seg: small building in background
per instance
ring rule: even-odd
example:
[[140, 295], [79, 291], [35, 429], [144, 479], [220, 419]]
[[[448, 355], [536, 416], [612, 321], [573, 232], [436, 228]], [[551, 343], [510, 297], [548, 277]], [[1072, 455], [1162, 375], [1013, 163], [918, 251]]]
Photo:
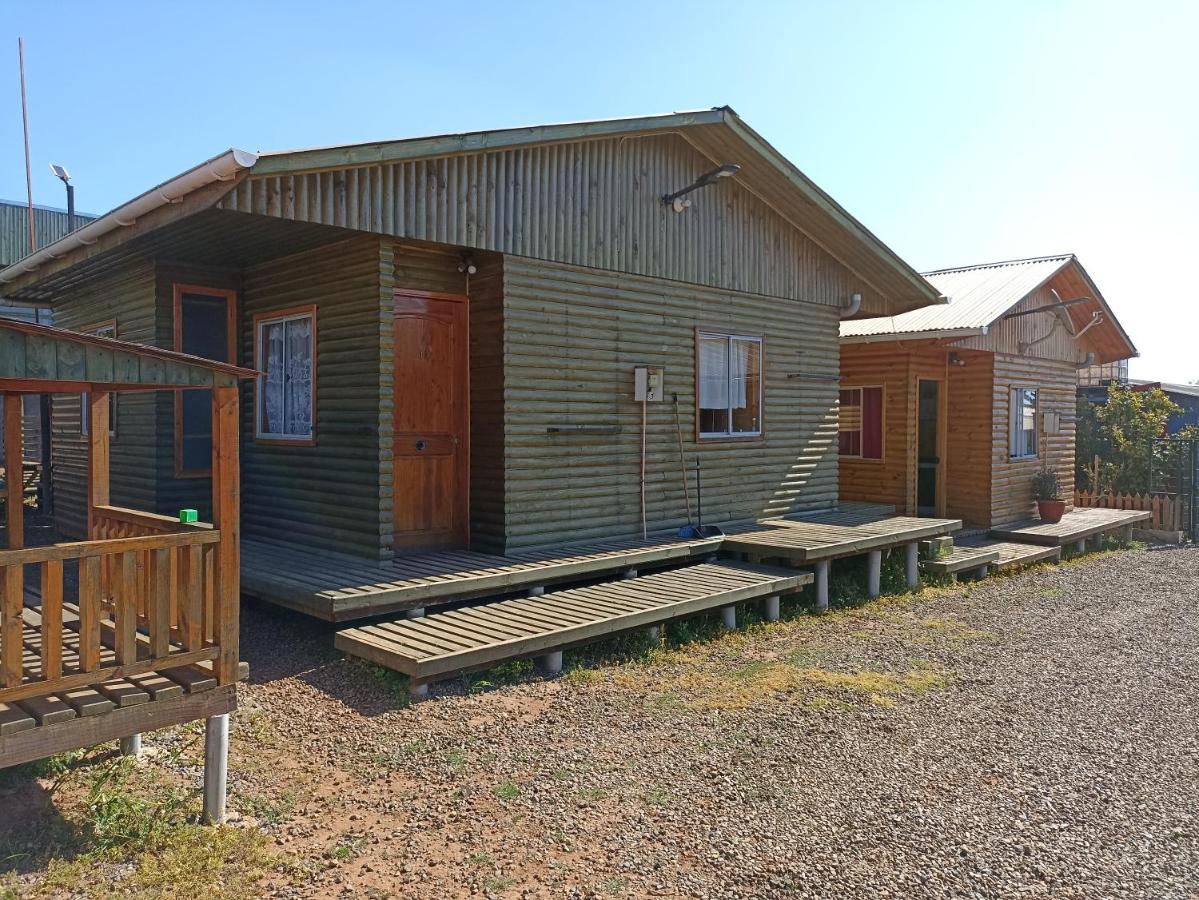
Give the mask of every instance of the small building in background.
[[[1175, 435], [1189, 426], [1199, 427], [1199, 384], [1181, 384], [1139, 379], [1124, 378], [1120, 383], [1127, 385], [1132, 391], [1149, 391], [1155, 389], [1161, 389], [1173, 403], [1180, 407], [1181, 412], [1170, 416], [1167, 421], [1166, 430], [1167, 435]], [[1080, 399], [1084, 399], [1099, 405], [1106, 403], [1110, 380], [1100, 384], [1086, 385], [1080, 383], [1078, 391]]]

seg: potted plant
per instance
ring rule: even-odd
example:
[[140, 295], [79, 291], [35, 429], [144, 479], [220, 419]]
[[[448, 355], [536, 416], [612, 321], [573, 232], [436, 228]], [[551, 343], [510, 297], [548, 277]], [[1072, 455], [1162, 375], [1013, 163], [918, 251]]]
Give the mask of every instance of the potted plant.
[[1039, 515], [1042, 520], [1049, 523], [1058, 523], [1065, 513], [1066, 503], [1060, 496], [1061, 490], [1057, 472], [1052, 468], [1046, 467], [1037, 471], [1033, 477], [1032, 484], [1033, 496], [1037, 503]]

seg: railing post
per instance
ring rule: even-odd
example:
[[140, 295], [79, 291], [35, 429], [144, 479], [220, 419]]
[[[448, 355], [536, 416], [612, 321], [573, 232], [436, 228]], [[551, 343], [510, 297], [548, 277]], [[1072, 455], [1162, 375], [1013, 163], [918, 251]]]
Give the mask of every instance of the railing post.
[[88, 487], [87, 510], [88, 538], [97, 540], [94, 507], [110, 504], [110, 486], [109, 479], [110, 463], [109, 430], [110, 393], [103, 391], [96, 391], [85, 395], [82, 399], [89, 407], [88, 459]]
[[214, 633], [219, 649], [215, 668], [219, 684], [231, 684], [237, 681], [240, 589], [239, 554], [239, 522], [240, 476], [238, 464], [239, 425], [238, 406], [238, 386], [213, 388], [212, 468], [213, 526], [220, 531], [220, 539], [216, 547], [214, 614]]
[[24, 547], [24, 508], [23, 504], [24, 476], [24, 456], [22, 434], [22, 410], [21, 395], [13, 393], [3, 394], [4, 408], [4, 426], [3, 430], [6, 472], [7, 544], [9, 549], [20, 549]]
[[23, 675], [23, 594], [24, 588], [23, 565], [17, 564], [0, 567], [0, 686], [8, 688], [20, 686]]

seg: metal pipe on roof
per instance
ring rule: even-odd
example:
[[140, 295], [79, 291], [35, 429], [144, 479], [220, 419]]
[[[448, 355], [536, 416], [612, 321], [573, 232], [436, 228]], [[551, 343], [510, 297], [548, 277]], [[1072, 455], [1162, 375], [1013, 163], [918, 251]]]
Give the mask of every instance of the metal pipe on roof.
[[8, 283], [50, 261], [81, 247], [95, 243], [98, 238], [119, 228], [131, 225], [144, 215], [169, 204], [181, 202], [188, 194], [219, 181], [228, 181], [255, 164], [258, 155], [235, 149], [231, 149], [152, 189], [51, 244], [35, 252], [0, 271], [0, 283]]

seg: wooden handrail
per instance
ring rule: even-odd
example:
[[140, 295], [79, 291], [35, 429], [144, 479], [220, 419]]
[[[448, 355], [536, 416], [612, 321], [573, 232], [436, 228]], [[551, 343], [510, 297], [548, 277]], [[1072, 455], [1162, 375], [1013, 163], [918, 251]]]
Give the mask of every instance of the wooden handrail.
[[21, 550], [0, 550], [0, 566], [8, 566], [78, 558], [85, 558], [134, 551], [145, 551], [184, 546], [194, 546], [219, 543], [221, 536], [220, 531], [210, 528], [195, 531], [156, 534], [143, 536], [60, 543]]
[[97, 516], [131, 525], [154, 529], [157, 532], [167, 532], [172, 531], [187, 532], [212, 529], [212, 525], [206, 522], [184, 523], [173, 517], [112, 505], [98, 505], [92, 508]]

